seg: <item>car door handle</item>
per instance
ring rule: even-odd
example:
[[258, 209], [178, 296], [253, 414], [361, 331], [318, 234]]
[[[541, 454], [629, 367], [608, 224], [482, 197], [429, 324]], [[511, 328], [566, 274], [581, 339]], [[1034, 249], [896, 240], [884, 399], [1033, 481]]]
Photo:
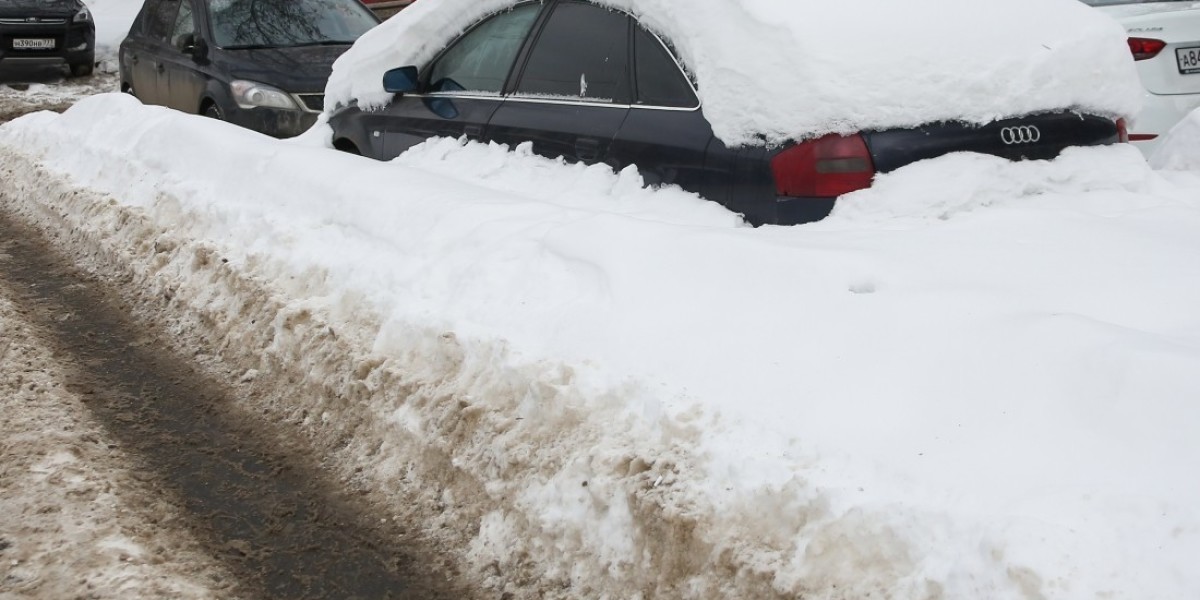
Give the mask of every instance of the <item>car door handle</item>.
[[468, 125], [464, 127], [464, 133], [468, 138], [477, 140], [482, 139], [484, 127], [480, 125]]
[[575, 145], [576, 155], [582, 162], [594, 162], [599, 157], [600, 151], [600, 144], [599, 140], [588, 138], [577, 138]]
[[139, 63], [139, 59], [140, 60], [138, 55], [131, 52], [128, 56], [131, 63], [135, 65]]

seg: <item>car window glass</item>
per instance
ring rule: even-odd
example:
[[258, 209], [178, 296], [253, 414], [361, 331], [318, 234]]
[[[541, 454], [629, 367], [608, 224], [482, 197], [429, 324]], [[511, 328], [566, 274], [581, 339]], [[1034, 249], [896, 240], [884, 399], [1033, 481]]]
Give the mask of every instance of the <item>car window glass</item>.
[[195, 32], [195, 23], [194, 19], [193, 8], [190, 1], [182, 0], [180, 4], [180, 8], [173, 28], [170, 37], [171, 44], [176, 48], [182, 50], [184, 46], [185, 39], [189, 36], [194, 36]]
[[429, 80], [433, 92], [466, 91], [499, 94], [511, 70], [512, 65], [540, 9], [539, 4], [525, 4], [485, 21], [470, 31], [445, 52], [431, 68]]
[[379, 22], [369, 10], [357, 0], [209, 0], [207, 4], [212, 37], [215, 44], [226, 49], [289, 47], [297, 46], [350, 44]]
[[656, 106], [689, 108], [698, 106], [699, 103], [690, 84], [673, 58], [658, 38], [640, 26], [635, 36], [637, 98], [639, 104]]
[[627, 103], [629, 95], [628, 35], [630, 18], [624, 14], [582, 2], [564, 1], [555, 8], [535, 43], [516, 90], [521, 96], [542, 96], [601, 102]]
[[146, 37], [156, 41], [164, 41], [173, 25], [181, 4], [181, 0], [160, 0], [148, 16], [145, 26], [145, 33]]

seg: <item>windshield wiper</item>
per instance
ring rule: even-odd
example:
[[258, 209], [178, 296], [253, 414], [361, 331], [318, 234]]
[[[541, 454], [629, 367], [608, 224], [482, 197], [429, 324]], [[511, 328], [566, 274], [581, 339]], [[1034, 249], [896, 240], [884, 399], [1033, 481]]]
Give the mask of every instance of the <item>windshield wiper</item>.
[[304, 42], [289, 45], [285, 47], [297, 47], [320, 46], [343, 45], [353, 45], [354, 40], [323, 40], [319, 41]]
[[273, 49], [284, 47], [287, 47], [277, 44], [243, 44], [239, 45], [233, 45], [223, 46], [222, 48], [226, 50], [250, 50]]

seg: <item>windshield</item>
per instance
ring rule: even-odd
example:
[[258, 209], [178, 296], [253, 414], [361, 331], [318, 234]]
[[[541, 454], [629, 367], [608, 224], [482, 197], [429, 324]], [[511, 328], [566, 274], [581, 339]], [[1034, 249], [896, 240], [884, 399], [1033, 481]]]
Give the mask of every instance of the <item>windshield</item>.
[[1132, 4], [1142, 4], [1168, 2], [1181, 2], [1185, 1], [1189, 2], [1193, 2], [1196, 0], [1081, 0], [1086, 4], [1093, 6], [1108, 6]]
[[212, 0], [208, 3], [215, 44], [225, 48], [258, 48], [332, 44], [349, 44], [378, 23], [372, 13], [356, 0]]

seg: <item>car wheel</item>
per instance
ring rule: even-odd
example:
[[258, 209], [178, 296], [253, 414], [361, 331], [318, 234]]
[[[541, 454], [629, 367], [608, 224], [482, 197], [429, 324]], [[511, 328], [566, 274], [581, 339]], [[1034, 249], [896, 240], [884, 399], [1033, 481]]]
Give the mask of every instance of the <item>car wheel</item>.
[[92, 62], [88, 62], [86, 63], [81, 63], [71, 64], [69, 68], [72, 77], [84, 77], [93, 74], [94, 66]]
[[203, 111], [203, 115], [207, 117], [219, 120], [224, 120], [223, 114], [219, 107], [214, 103], [209, 103]]

